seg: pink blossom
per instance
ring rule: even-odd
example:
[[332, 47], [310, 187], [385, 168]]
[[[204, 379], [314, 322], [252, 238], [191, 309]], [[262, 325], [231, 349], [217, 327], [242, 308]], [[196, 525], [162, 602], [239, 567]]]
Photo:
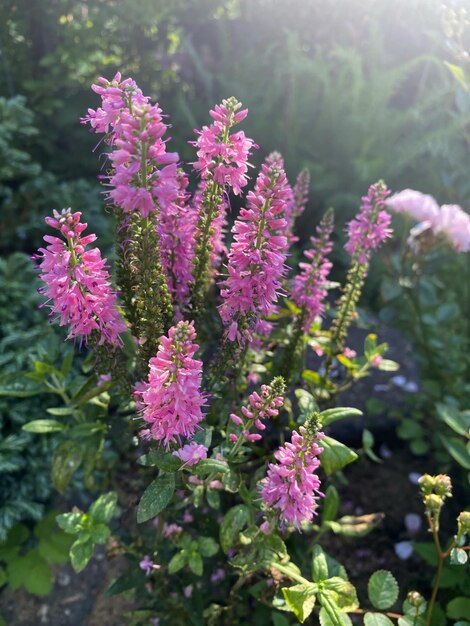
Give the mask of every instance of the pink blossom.
[[177, 307], [177, 315], [181, 315], [181, 311], [188, 305], [190, 285], [193, 279], [192, 270], [195, 248], [196, 225], [198, 217], [197, 211], [188, 201], [186, 190], [188, 183], [187, 177], [183, 171], [178, 171], [175, 175], [179, 187], [178, 192], [170, 201], [160, 201], [160, 216], [158, 230], [160, 236], [161, 258], [169, 290], [172, 295]]
[[383, 358], [381, 355], [377, 354], [372, 357], [370, 362], [372, 366], [376, 367], [380, 367], [381, 363], [383, 362]]
[[397, 213], [406, 213], [418, 222], [427, 222], [435, 226], [439, 220], [439, 205], [433, 197], [411, 189], [406, 189], [388, 198], [385, 205]]
[[304, 253], [309, 262], [303, 262], [299, 264], [300, 271], [295, 278], [291, 294], [292, 301], [302, 310], [302, 330], [307, 333], [315, 318], [323, 313], [325, 300], [327, 293], [327, 278], [333, 264], [328, 260], [327, 255], [332, 251], [332, 245], [330, 238], [333, 228], [333, 219], [332, 214], [328, 213], [317, 228], [317, 237], [311, 237], [312, 247]]
[[284, 215], [286, 203], [289, 194], [287, 180], [283, 170], [263, 165], [253, 190], [247, 194], [248, 208], [242, 208], [232, 230], [234, 237], [228, 256], [227, 271], [228, 275], [221, 285], [221, 294], [223, 302], [219, 309], [226, 331], [226, 337], [231, 341], [250, 341], [261, 316], [267, 316], [272, 312], [281, 291], [281, 283], [286, 271], [285, 262], [288, 244], [288, 240], [285, 234], [287, 225]]
[[157, 356], [150, 359], [148, 380], [143, 391], [136, 390], [141, 397], [142, 417], [149, 427], [140, 433], [145, 438], [163, 441], [165, 446], [174, 441], [180, 441], [182, 437], [191, 437], [203, 418], [202, 408], [206, 401], [201, 391], [202, 361], [192, 358], [199, 347], [194, 341], [196, 336], [193, 323], [181, 322], [169, 329], [168, 336], [161, 336]]
[[437, 234], [442, 233], [449, 241], [456, 251], [461, 252], [465, 252], [470, 251], [470, 215], [463, 211], [459, 205], [442, 205], [438, 222], [435, 226], [435, 231]]
[[385, 206], [385, 201], [390, 192], [382, 182], [378, 182], [370, 187], [367, 195], [362, 198], [362, 204], [358, 215], [348, 223], [348, 241], [345, 246], [347, 252], [361, 263], [365, 263], [369, 260], [371, 253], [379, 247], [385, 240], [391, 236], [392, 232], [390, 228], [391, 217], [387, 211], [383, 210]]
[[46, 223], [53, 228], [59, 230], [63, 238], [45, 235], [44, 240], [50, 245], [39, 250], [39, 254], [34, 256], [35, 260], [40, 261], [41, 279], [46, 285], [38, 290], [50, 301], [51, 316], [57, 315], [61, 326], [70, 325], [69, 338], [81, 337], [87, 342], [91, 335], [96, 335], [99, 345], [106, 343], [116, 346], [122, 345], [118, 335], [126, 330], [126, 326], [116, 307], [116, 295], [110, 284], [110, 277], [107, 270], [106, 259], [102, 259], [98, 247], [87, 249], [88, 245], [97, 239], [93, 233], [82, 238], [83, 231], [87, 228], [87, 224], [80, 222], [81, 212], [72, 213], [71, 209], [65, 209], [60, 213], [53, 211], [54, 218], [46, 217]]
[[166, 152], [166, 140], [163, 139], [168, 127], [163, 121], [162, 112], [159, 106], [150, 104], [148, 97], [144, 96], [134, 81], [130, 78], [122, 81], [119, 72], [111, 82], [101, 77], [98, 85], [92, 85], [93, 90], [101, 96], [102, 106], [96, 110], [89, 109], [87, 116], [82, 119], [82, 123], [89, 123], [96, 133], [110, 133], [106, 140], [112, 149], [108, 155], [113, 167], [109, 180], [108, 199], [125, 212], [139, 211], [145, 218], [161, 204], [170, 202], [178, 190], [175, 164], [179, 158], [177, 154]]
[[163, 536], [166, 538], [173, 538], [178, 536], [183, 532], [183, 528], [180, 526], [174, 523], [168, 524], [165, 523], [163, 527]]
[[343, 351], [343, 356], [348, 359], [352, 359], [356, 357], [357, 356], [357, 352], [354, 350], [348, 347], [346, 347]]
[[321, 463], [317, 457], [323, 450], [316, 442], [324, 437], [323, 433], [318, 432], [314, 440], [304, 427], [300, 427], [299, 432], [293, 431], [291, 441], [282, 446], [274, 453], [277, 463], [269, 463], [266, 477], [261, 483], [261, 496], [266, 506], [276, 510], [282, 523], [291, 523], [298, 527], [304, 521], [310, 522], [316, 513], [318, 498], [324, 495], [320, 491], [320, 480], [315, 473]]
[[207, 448], [203, 445], [198, 444], [195, 442], [190, 442], [179, 449], [173, 452], [173, 455], [178, 457], [184, 464], [185, 466], [190, 467], [196, 464], [201, 460], [207, 458]]
[[304, 211], [307, 203], [310, 185], [310, 175], [308, 169], [304, 169], [297, 175], [296, 183], [293, 190], [294, 194], [294, 210], [293, 208], [294, 219], [301, 215]]
[[190, 143], [197, 148], [197, 161], [193, 164], [203, 180], [212, 179], [218, 184], [231, 188], [236, 195], [240, 194], [242, 189], [247, 183], [248, 159], [251, 154], [251, 149], [259, 147], [250, 138], [246, 137], [243, 131], [230, 134], [230, 129], [244, 119], [248, 113], [247, 109], [240, 111], [241, 103], [237, 102], [235, 98], [229, 98], [209, 112], [214, 121], [210, 126], [204, 126], [201, 131], [194, 130], [199, 136], [197, 140]]
[[221, 568], [217, 568], [211, 575], [211, 583], [215, 584], [223, 580], [226, 576], [225, 570]]
[[[247, 441], [256, 441], [262, 438], [260, 434], [248, 432], [253, 428], [259, 431], [264, 431], [266, 427], [262, 420], [276, 417], [284, 403], [285, 384], [283, 377], [275, 377], [270, 385], [262, 385], [259, 393], [255, 391], [249, 395], [246, 405], [242, 406], [240, 413], [243, 417], [232, 413], [229, 418], [236, 426], [240, 426], [242, 431], [241, 434]], [[238, 435], [234, 440], [230, 434], [229, 438], [233, 441], [238, 441]]]
[[153, 570], [157, 570], [161, 568], [161, 566], [157, 564], [155, 564], [153, 560], [147, 555], [139, 562], [139, 567], [144, 571], [148, 577], [152, 571]]

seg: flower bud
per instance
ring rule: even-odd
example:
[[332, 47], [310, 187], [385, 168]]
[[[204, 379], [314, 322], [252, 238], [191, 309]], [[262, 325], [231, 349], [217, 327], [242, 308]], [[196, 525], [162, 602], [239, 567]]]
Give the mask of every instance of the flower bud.
[[428, 474], [425, 474], [420, 477], [418, 482], [421, 488], [423, 495], [427, 495], [433, 492], [435, 482], [433, 477]]
[[411, 606], [412, 606], [417, 608], [421, 606], [425, 601], [424, 597], [418, 592], [416, 591], [410, 591], [407, 595], [407, 600]]
[[443, 505], [443, 498], [436, 494], [425, 495], [424, 502], [427, 511], [434, 515], [439, 513]]
[[459, 514], [457, 519], [458, 527], [458, 536], [460, 537], [466, 533], [470, 533], [470, 511], [464, 511]]
[[434, 477], [435, 484], [434, 489], [435, 493], [443, 498], [452, 496], [452, 484], [449, 476], [445, 475], [438, 475]]

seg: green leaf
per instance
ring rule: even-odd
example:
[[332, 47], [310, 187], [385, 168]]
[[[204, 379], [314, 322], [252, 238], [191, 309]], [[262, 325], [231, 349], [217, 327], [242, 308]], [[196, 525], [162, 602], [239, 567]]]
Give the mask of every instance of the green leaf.
[[58, 407], [48, 408], [46, 411], [52, 415], [59, 416], [66, 416], [74, 414], [76, 411], [76, 409], [72, 407], [66, 406], [68, 407]]
[[89, 512], [94, 522], [99, 522], [105, 524], [109, 522], [113, 517], [116, 511], [117, 505], [117, 494], [114, 492], [110, 492], [99, 497], [90, 507]]
[[220, 528], [220, 544], [225, 554], [235, 544], [238, 539], [239, 532], [247, 526], [251, 519], [251, 514], [249, 508], [242, 503], [231, 508], [225, 515]]
[[111, 533], [110, 529], [104, 524], [99, 524], [92, 526], [91, 531], [91, 538], [94, 544], [105, 544], [107, 541]]
[[171, 559], [168, 566], [168, 570], [169, 574], [173, 574], [179, 571], [186, 565], [187, 561], [187, 554], [184, 550], [176, 553]]
[[211, 557], [215, 555], [218, 551], [219, 547], [218, 543], [211, 537], [198, 537], [198, 545], [199, 551], [203, 557]]
[[124, 592], [144, 585], [146, 580], [145, 574], [136, 566], [130, 566], [125, 573], [115, 580], [107, 590], [104, 595], [107, 598], [120, 594]]
[[328, 590], [336, 606], [343, 611], [350, 611], [359, 607], [359, 604], [355, 587], [346, 579], [339, 577], [332, 577], [325, 581], [324, 582], [324, 588]]
[[455, 407], [447, 405], [438, 402], [436, 409], [440, 418], [453, 430], [458, 434], [465, 436], [468, 435], [470, 427], [470, 413], [461, 412]]
[[145, 490], [139, 503], [137, 511], [137, 522], [142, 523], [155, 517], [164, 510], [171, 500], [173, 496], [175, 488], [175, 478], [174, 474], [164, 474], [155, 479]]
[[271, 615], [273, 626], [289, 626], [289, 622], [285, 616], [278, 612], [272, 612]]
[[79, 537], [72, 545], [70, 551], [71, 564], [74, 570], [78, 573], [84, 570], [93, 555], [94, 547], [93, 540], [89, 537], [85, 539]]
[[39, 540], [38, 550], [41, 555], [49, 562], [61, 564], [66, 563], [69, 558], [69, 551], [74, 539], [70, 535], [59, 529], [56, 519], [56, 511], [51, 510], [45, 516], [36, 526], [34, 530], [34, 534]]
[[227, 473], [231, 470], [226, 462], [225, 462], [214, 459], [203, 459], [191, 468], [192, 472], [200, 476], [208, 475], [214, 473]]
[[470, 88], [470, 82], [467, 76], [463, 67], [444, 61], [444, 64], [454, 77], [460, 85], [462, 87], [468, 92]]
[[298, 402], [298, 404], [301, 415], [307, 416], [313, 413], [318, 411], [318, 405], [315, 400], [311, 393], [303, 389], [296, 389], [295, 392]]
[[188, 563], [189, 567], [194, 574], [198, 576], [202, 576], [203, 572], [203, 560], [201, 556], [198, 552], [192, 552], [189, 556]]
[[102, 384], [98, 386], [98, 380], [96, 375], [92, 375], [82, 386], [78, 391], [72, 398], [72, 403], [79, 406], [85, 404], [94, 398], [100, 395], [105, 391], [111, 387], [112, 381]]
[[466, 564], [468, 560], [468, 556], [464, 549], [458, 548], [453, 548], [450, 554], [450, 563], [453, 565], [462, 565]]
[[385, 615], [381, 613], [373, 613], [372, 612], [364, 614], [364, 622], [365, 626], [393, 626], [393, 622]]
[[339, 495], [337, 490], [334, 485], [329, 485], [325, 493], [325, 497], [323, 503], [322, 524], [329, 521], [335, 520], [339, 509], [340, 501]]
[[83, 528], [82, 524], [83, 514], [80, 510], [75, 510], [68, 513], [57, 515], [56, 519], [59, 527], [67, 533], [72, 534], [78, 534]]
[[358, 456], [355, 452], [335, 439], [328, 437], [323, 438], [321, 444], [323, 448], [323, 452], [320, 457], [321, 465], [327, 475], [329, 475], [341, 469], [353, 461], [357, 460]]
[[364, 353], [367, 359], [369, 359], [374, 355], [377, 345], [377, 335], [373, 333], [370, 333], [366, 338], [364, 344]]
[[470, 597], [455, 597], [447, 604], [446, 611], [447, 616], [451, 619], [456, 620], [463, 618], [464, 620], [470, 616]]
[[24, 586], [28, 592], [40, 596], [47, 595], [52, 590], [52, 573], [49, 566], [43, 557], [39, 554], [38, 550], [32, 550], [25, 555], [11, 560], [7, 565], [8, 580], [10, 587], [14, 590], [18, 589], [20, 586]]
[[383, 570], [377, 570], [370, 578], [368, 584], [368, 595], [370, 601], [374, 607], [380, 610], [384, 610], [390, 608], [396, 601], [398, 597], [399, 589], [397, 581], [389, 571]]
[[460, 440], [456, 438], [452, 437], [446, 437], [441, 435], [440, 438], [443, 444], [449, 453], [459, 465], [470, 471], [470, 455], [464, 443]]
[[80, 445], [71, 441], [65, 441], [56, 448], [53, 455], [51, 475], [53, 484], [59, 493], [63, 494], [73, 475], [82, 463], [83, 457], [83, 451]]
[[407, 419], [403, 419], [398, 427], [397, 432], [400, 438], [405, 439], [412, 439], [421, 438], [424, 436], [424, 432], [422, 426], [417, 422], [411, 419]]
[[351, 623], [347, 614], [341, 612], [331, 599], [328, 594], [322, 593], [317, 595], [322, 606], [319, 614], [320, 626], [350, 626]]
[[363, 412], [358, 409], [347, 407], [339, 407], [325, 410], [320, 413], [320, 420], [323, 426], [326, 426], [334, 422], [347, 418], [363, 416]]
[[41, 434], [53, 432], [57, 432], [61, 431], [65, 429], [65, 425], [55, 420], [49, 419], [39, 419], [26, 423], [28, 424], [23, 425], [22, 430], [33, 433], [39, 433]]
[[323, 550], [318, 544], [313, 547], [312, 560], [312, 577], [313, 581], [318, 582], [326, 580], [329, 576], [328, 566], [326, 554]]
[[180, 459], [172, 454], [166, 453], [160, 449], [156, 451], [152, 451], [147, 454], [142, 455], [138, 460], [138, 463], [144, 466], [156, 466], [166, 472], [174, 472], [180, 469], [182, 465], [182, 463]]
[[399, 370], [400, 366], [398, 363], [392, 360], [387, 359], [383, 359], [378, 367], [378, 370], [391, 372]]
[[307, 381], [316, 385], [320, 386], [322, 381], [322, 378], [318, 372], [314, 372], [313, 370], [306, 369], [302, 371], [302, 378]]
[[216, 490], [208, 488], [206, 491], [206, 498], [209, 505], [212, 509], [217, 510], [220, 508], [220, 494], [218, 490]]
[[288, 605], [294, 613], [301, 624], [309, 617], [313, 610], [316, 598], [317, 585], [311, 584], [299, 584], [289, 588], [282, 588], [282, 592]]

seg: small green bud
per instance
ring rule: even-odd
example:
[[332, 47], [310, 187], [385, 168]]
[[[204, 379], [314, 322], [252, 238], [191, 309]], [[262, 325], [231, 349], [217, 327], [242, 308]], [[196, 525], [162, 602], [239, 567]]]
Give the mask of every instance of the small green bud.
[[411, 606], [412, 606], [417, 608], [421, 606], [425, 601], [424, 597], [418, 592], [416, 591], [410, 591], [407, 595], [407, 600]]
[[434, 488], [435, 483], [434, 478], [428, 474], [424, 474], [424, 475], [420, 477], [418, 481], [422, 491], [423, 495], [427, 495], [432, 493]]
[[427, 511], [434, 515], [439, 514], [440, 511], [443, 505], [443, 498], [436, 494], [430, 494], [425, 496], [424, 501], [425, 507]]
[[444, 498], [452, 496], [452, 486], [451, 479], [446, 475], [438, 475], [434, 477], [435, 484], [434, 489], [436, 494]]
[[464, 511], [459, 514], [457, 519], [458, 527], [458, 536], [460, 537], [465, 534], [470, 532], [470, 511]]

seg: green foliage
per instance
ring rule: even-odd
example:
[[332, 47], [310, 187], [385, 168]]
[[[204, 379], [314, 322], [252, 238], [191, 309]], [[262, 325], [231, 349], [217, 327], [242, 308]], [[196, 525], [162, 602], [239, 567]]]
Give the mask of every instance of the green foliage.
[[375, 572], [370, 578], [368, 584], [368, 593], [369, 599], [373, 606], [378, 609], [383, 610], [389, 609], [397, 601], [399, 590], [395, 577], [388, 571], [384, 570], [380, 570]]
[[95, 545], [106, 543], [111, 533], [108, 525], [117, 514], [117, 493], [111, 492], [99, 497], [90, 507], [86, 514], [75, 507], [70, 513], [64, 513], [57, 516], [57, 522], [60, 528], [66, 533], [78, 536], [70, 547], [70, 557], [73, 568], [76, 572], [80, 572], [86, 567], [94, 552]]
[[137, 513], [137, 522], [142, 523], [155, 517], [164, 510], [171, 500], [173, 496], [175, 488], [175, 478], [173, 474], [163, 474], [150, 483], [144, 492], [138, 506]]
[[5, 567], [0, 569], [3, 573], [3, 580], [0, 585], [7, 584], [14, 590], [23, 587], [30, 593], [41, 596], [46, 595], [51, 591], [53, 582], [52, 564], [62, 564], [68, 561], [70, 547], [72, 542], [68, 536], [58, 528], [55, 520], [56, 512], [51, 510], [34, 528], [34, 534], [31, 535], [27, 527], [21, 524], [12, 527], [5, 541], [0, 543], [0, 561]]

